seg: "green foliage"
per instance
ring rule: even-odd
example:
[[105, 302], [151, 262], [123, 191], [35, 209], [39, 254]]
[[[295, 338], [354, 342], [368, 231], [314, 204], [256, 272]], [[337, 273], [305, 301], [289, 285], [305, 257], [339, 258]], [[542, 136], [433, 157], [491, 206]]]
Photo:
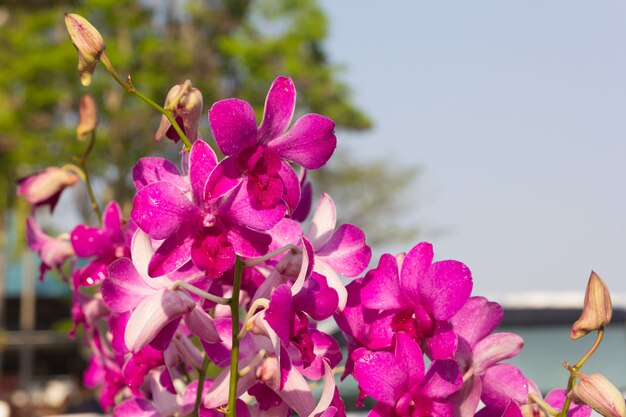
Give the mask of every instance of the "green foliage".
[[[327, 19], [316, 0], [218, 0], [214, 1], [192, 0], [176, 3], [184, 7], [173, 8], [176, 2], [125, 0], [48, 1], [45, 6], [34, 7], [30, 2], [10, 2], [0, 7], [0, 113], [0, 190], [5, 190], [0, 197], [0, 213], [14, 202], [16, 178], [51, 165], [62, 165], [83, 152], [85, 145], [74, 140], [79, 96], [87, 91], [99, 104], [100, 118], [96, 146], [89, 164], [91, 174], [104, 180], [109, 188], [103, 192], [106, 198], [117, 198], [128, 213], [132, 188], [128, 175], [137, 157], [148, 154], [159, 154], [175, 157], [177, 148], [168, 144], [155, 145], [153, 138], [160, 116], [139, 100], [125, 93], [102, 68], [96, 68], [91, 87], [82, 87], [79, 82], [76, 53], [68, 38], [63, 20], [63, 12], [79, 13], [89, 19], [103, 36], [107, 45], [106, 53], [121, 76], [131, 74], [133, 83], [141, 92], [161, 103], [170, 87], [189, 79], [203, 93], [205, 105], [227, 97], [240, 97], [249, 101], [261, 113], [267, 88], [279, 73], [292, 77], [298, 89], [298, 113], [314, 112], [330, 116], [341, 129], [360, 130], [370, 128], [370, 119], [351, 103], [349, 88], [337, 78], [338, 68], [328, 62], [322, 43], [327, 36]], [[202, 121], [200, 134], [206, 138], [210, 137], [208, 122]], [[362, 177], [351, 176], [351, 181], [369, 182], [365, 170]], [[382, 180], [394, 181], [399, 178], [380, 173]], [[334, 196], [340, 208], [345, 199], [339, 194]]]

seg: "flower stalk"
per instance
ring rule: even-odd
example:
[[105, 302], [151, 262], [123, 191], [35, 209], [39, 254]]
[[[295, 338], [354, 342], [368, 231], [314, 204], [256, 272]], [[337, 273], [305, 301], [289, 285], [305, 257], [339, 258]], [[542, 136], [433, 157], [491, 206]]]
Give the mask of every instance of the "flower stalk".
[[239, 340], [238, 336], [239, 330], [239, 296], [243, 270], [243, 262], [238, 255], [235, 262], [235, 268], [232, 297], [229, 303], [231, 311], [232, 329], [232, 345], [229, 389], [228, 404], [226, 412], [227, 417], [236, 417], [237, 385], [239, 374], [238, 368], [239, 350]]
[[191, 143], [173, 116], [171, 111], [167, 110], [139, 91], [135, 87], [132, 83], [130, 75], [127, 80], [123, 80], [122, 78], [116, 71], [105, 53], [102, 53], [100, 60], [107, 70], [118, 84], [124, 88], [129, 93], [134, 95], [142, 100], [166, 117], [178, 134], [184, 145], [183, 152], [189, 152], [191, 148]]

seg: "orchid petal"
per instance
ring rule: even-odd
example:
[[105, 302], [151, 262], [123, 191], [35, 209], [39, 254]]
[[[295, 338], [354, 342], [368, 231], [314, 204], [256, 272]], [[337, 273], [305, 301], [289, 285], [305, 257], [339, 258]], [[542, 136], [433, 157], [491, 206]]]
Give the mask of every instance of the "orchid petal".
[[284, 343], [288, 345], [290, 342], [290, 326], [292, 311], [292, 296], [291, 291], [287, 285], [281, 285], [272, 292], [269, 306], [265, 311], [265, 318], [272, 328]]
[[420, 283], [423, 277], [427, 272], [432, 263], [433, 257], [433, 249], [431, 244], [427, 242], [421, 242], [410, 250], [401, 263], [400, 284], [402, 290], [406, 292], [407, 297], [411, 299], [416, 304], [420, 303], [421, 298], [420, 289]]
[[418, 384], [424, 377], [424, 361], [422, 351], [417, 343], [404, 332], [400, 332], [396, 334], [394, 355], [399, 366], [402, 367], [405, 373], [412, 384]]
[[269, 145], [279, 153], [283, 158], [297, 163], [303, 167], [309, 169], [316, 169], [324, 166], [332, 155], [336, 147], [336, 138], [334, 133], [335, 123], [329, 118], [316, 114], [307, 114], [300, 118], [289, 131], [277, 138], [272, 140]]
[[195, 302], [188, 297], [180, 293], [173, 291], [162, 290], [154, 295], [142, 301], [135, 309], [129, 319], [124, 336], [126, 345], [131, 352], [137, 352], [150, 342], [163, 327], [170, 322], [191, 311], [195, 307]]
[[423, 392], [429, 397], [435, 399], [444, 399], [459, 390], [463, 382], [463, 378], [458, 365], [454, 360], [434, 360], [424, 378]]
[[176, 165], [167, 159], [155, 157], [145, 157], [139, 159], [133, 169], [132, 175], [135, 187], [139, 190], [147, 185], [161, 181], [167, 181], [172, 183], [184, 192], [189, 191], [189, 185], [184, 179]]
[[276, 392], [283, 400], [292, 409], [300, 416], [309, 416], [315, 408], [315, 401], [311, 392], [311, 390], [307, 382], [301, 374], [293, 367], [289, 372], [286, 380], [282, 388]]
[[185, 323], [188, 329], [206, 343], [216, 343], [221, 341], [219, 334], [212, 317], [197, 305], [185, 317]]
[[496, 363], [516, 356], [521, 350], [524, 344], [523, 340], [519, 335], [512, 333], [496, 333], [488, 336], [477, 343], [473, 350], [473, 360], [476, 374], [481, 375], [488, 368]]
[[321, 259], [316, 258], [314, 261], [313, 271], [325, 277], [328, 285], [330, 288], [334, 289], [337, 294], [338, 299], [337, 310], [340, 311], [344, 308], [347, 302], [347, 291], [341, 279], [337, 274], [334, 269], [327, 264]]
[[[310, 414], [309, 417], [313, 417], [318, 414], [328, 409], [329, 405], [330, 406], [334, 396], [336, 386], [332, 369], [330, 367], [326, 361], [324, 361], [324, 369], [323, 388], [321, 396], [319, 401], [317, 405], [314, 409]], [[329, 415], [333, 417], [334, 413]]]
[[360, 358], [354, 365], [354, 376], [362, 390], [368, 395], [377, 400], [393, 406], [403, 393], [407, 391], [408, 377], [403, 368], [401, 368], [395, 356], [388, 352], [378, 351], [366, 355]]
[[142, 398], [130, 398], [116, 406], [113, 412], [113, 417], [160, 417], [161, 413], [154, 407], [150, 401]]
[[365, 235], [361, 229], [351, 224], [342, 224], [332, 235], [323, 246], [317, 246], [316, 256], [323, 259], [327, 263], [335, 270], [344, 276], [349, 277], [354, 277], [362, 273], [369, 264], [372, 252], [370, 247], [365, 244]]
[[201, 215], [199, 210], [174, 184], [164, 181], [147, 185], [137, 192], [133, 202], [133, 208], [131, 212], [131, 218], [140, 228], [154, 239], [160, 240], [165, 239], [179, 231], [184, 225], [196, 223]]
[[210, 126], [218, 146], [225, 155], [232, 155], [255, 143], [257, 131], [255, 114], [250, 104], [242, 100], [232, 98], [219, 101], [212, 106], [208, 114]]
[[205, 186], [211, 173], [217, 165], [217, 159], [215, 153], [207, 143], [201, 140], [197, 140], [193, 145], [190, 152], [189, 160], [190, 168], [189, 177], [193, 194], [193, 201], [198, 205], [202, 204], [205, 191]]
[[148, 285], [142, 278], [129, 258], [121, 258], [111, 263], [108, 269], [109, 274], [108, 278], [103, 281], [101, 291], [103, 299], [107, 306], [114, 312], [121, 313], [133, 309], [144, 299], [153, 295], [155, 290]]
[[290, 212], [294, 212], [298, 206], [301, 194], [300, 183], [297, 175], [293, 169], [288, 163], [281, 161], [281, 166], [278, 172], [278, 174], [283, 184], [283, 188], [284, 192], [282, 197]]
[[185, 265], [191, 258], [191, 248], [194, 241], [191, 230], [194, 225], [183, 225], [183, 229], [180, 230], [175, 234], [164, 240], [152, 257], [148, 266], [148, 273], [150, 277], [159, 277], [169, 274]]
[[437, 320], [435, 326], [435, 330], [433, 336], [428, 339], [427, 344], [427, 351], [431, 359], [454, 359], [458, 344], [458, 337], [457, 335], [449, 323], [445, 321]]
[[[208, 393], [204, 396], [203, 403], [205, 408], [212, 409], [228, 404], [228, 402], [230, 379], [230, 368], [221, 373], [214, 381]], [[237, 397], [239, 397], [256, 383], [258, 382], [255, 377], [254, 373], [249, 372], [239, 378], [237, 385]]]
[[296, 94], [295, 87], [291, 79], [283, 76], [279, 76], [274, 80], [266, 98], [263, 119], [258, 131], [258, 141], [265, 144], [280, 135], [287, 129], [292, 118], [295, 105]]
[[233, 195], [228, 200], [225, 204], [221, 205], [219, 211], [221, 215], [229, 218], [231, 222], [243, 226], [260, 231], [265, 231], [270, 229], [278, 223], [284, 216], [286, 212], [286, 206], [281, 202], [270, 208], [259, 209], [254, 207], [246, 188], [247, 180], [245, 179], [240, 187], [233, 191]]
[[503, 309], [498, 303], [492, 302], [483, 297], [470, 297], [463, 307], [451, 320], [453, 326], [456, 333], [467, 341], [472, 346], [473, 346], [495, 330], [501, 322], [503, 315]]
[[378, 267], [369, 271], [365, 278], [362, 290], [362, 299], [364, 307], [376, 310], [390, 310], [399, 309], [404, 306], [401, 295], [401, 290], [399, 285], [398, 270], [398, 265], [396, 259], [387, 253], [381, 256]]
[[463, 384], [460, 390], [451, 397], [451, 402], [455, 410], [455, 414], [459, 417], [473, 417], [476, 410], [480, 402], [480, 398], [482, 391], [482, 386], [480, 378], [476, 376], [472, 376]]
[[468, 300], [472, 289], [472, 279], [470, 270], [462, 262], [451, 261], [443, 261], [432, 264], [427, 273], [420, 282], [420, 291], [422, 300], [436, 319], [441, 320], [448, 320], [458, 312]]
[[220, 161], [210, 174], [205, 185], [204, 194], [204, 201], [212, 201], [225, 195], [237, 187], [243, 181], [243, 177], [237, 166], [237, 161], [236, 157], [227, 157]]
[[227, 232], [227, 240], [233, 245], [235, 253], [246, 258], [253, 258], [262, 256], [267, 253], [269, 245], [271, 242], [271, 236], [266, 233], [260, 232], [236, 225], [232, 224]]
[[291, 291], [293, 295], [297, 294], [303, 287], [306, 279], [309, 277], [312, 272], [314, 264], [313, 263], [314, 258], [313, 249], [311, 245], [307, 239], [303, 236], [301, 237], [302, 249], [302, 262], [299, 274], [291, 288]]
[[498, 409], [504, 409], [510, 400], [514, 400], [520, 404], [526, 402], [528, 395], [528, 383], [527, 379], [518, 368], [510, 364], [500, 364], [488, 368], [482, 377], [483, 391], [481, 399], [485, 405]]
[[336, 209], [333, 201], [329, 195], [325, 193], [323, 193], [313, 215], [309, 228], [306, 234], [307, 238], [310, 240], [313, 247], [317, 249], [324, 245], [331, 237], [336, 225]]
[[90, 227], [80, 224], [71, 233], [71, 242], [77, 256], [84, 258], [104, 254], [108, 251], [111, 245], [110, 241], [102, 229], [94, 227]]

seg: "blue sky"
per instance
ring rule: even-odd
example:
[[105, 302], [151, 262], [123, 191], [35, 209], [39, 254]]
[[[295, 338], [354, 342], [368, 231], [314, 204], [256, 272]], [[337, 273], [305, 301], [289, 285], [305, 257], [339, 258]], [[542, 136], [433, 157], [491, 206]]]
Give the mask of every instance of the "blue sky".
[[504, 292], [526, 290], [583, 290], [591, 268], [601, 275], [613, 291], [626, 292], [626, 24], [626, 3], [615, 1], [592, 2], [555, 0], [549, 2], [453, 1], [449, 2], [322, 0], [332, 29], [327, 45], [332, 61], [346, 66], [342, 78], [353, 88], [355, 101], [370, 114], [377, 126], [369, 133], [356, 136], [340, 133], [340, 145], [359, 158], [387, 157], [391, 165], [420, 165], [424, 172], [406, 196], [417, 208], [404, 214], [406, 220], [432, 229], [445, 228], [446, 234], [420, 236], [433, 242], [438, 259], [452, 258], [464, 261], [473, 270], [477, 292]]

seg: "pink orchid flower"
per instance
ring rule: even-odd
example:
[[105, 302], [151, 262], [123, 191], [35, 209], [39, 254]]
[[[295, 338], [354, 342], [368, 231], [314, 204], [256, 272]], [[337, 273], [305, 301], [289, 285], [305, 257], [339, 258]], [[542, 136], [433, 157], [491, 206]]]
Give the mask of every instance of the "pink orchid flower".
[[74, 272], [75, 287], [82, 286], [92, 286], [103, 280], [107, 275], [107, 268], [114, 260], [129, 255], [127, 238], [135, 226], [131, 223], [123, 226], [121, 209], [116, 202], [111, 202], [104, 208], [101, 228], [82, 225], [77, 226], [71, 233], [71, 242], [77, 256], [83, 258], [91, 258], [87, 265]]
[[423, 353], [412, 337], [403, 332], [395, 334], [393, 353], [385, 351], [374, 352], [364, 355], [354, 365], [354, 376], [360, 387], [366, 394], [379, 401], [369, 415], [377, 417], [405, 417], [422, 416], [453, 417], [453, 407], [447, 399], [461, 387], [462, 377], [456, 362], [452, 360], [436, 360], [431, 363], [430, 367], [425, 374]]
[[433, 248], [429, 243], [424, 242], [415, 246], [406, 256], [395, 257], [386, 254], [381, 257], [378, 267], [368, 272], [361, 287], [361, 299], [364, 308], [381, 313], [372, 321], [371, 326], [377, 327], [377, 338], [371, 340], [370, 348], [379, 349], [390, 345], [393, 334], [403, 330], [419, 343], [425, 342], [427, 354], [433, 359], [453, 359], [457, 345], [457, 337], [448, 321], [460, 310], [469, 298], [472, 288], [472, 279], [470, 271], [463, 263], [452, 260], [433, 262]]
[[298, 177], [288, 162], [294, 162], [308, 169], [316, 169], [324, 166], [336, 148], [336, 138], [334, 134], [334, 121], [317, 114], [306, 114], [296, 121], [291, 129], [287, 130], [294, 114], [296, 93], [292, 80], [282, 76], [275, 79], [266, 98], [263, 120], [258, 128], [254, 111], [248, 102], [233, 98], [220, 101], [214, 104], [209, 111], [209, 120], [214, 137], [220, 150], [227, 156], [218, 167], [214, 180], [226, 188], [232, 188], [241, 181], [241, 177], [246, 177], [245, 185], [256, 208], [271, 208], [283, 199], [292, 212], [297, 206], [301, 195]]
[[156, 158], [140, 161], [140, 168], [134, 170], [135, 183], [141, 186], [134, 200], [131, 217], [141, 229], [154, 239], [163, 241], [150, 261], [148, 272], [151, 277], [166, 275], [178, 269], [191, 260], [211, 277], [217, 278], [234, 265], [236, 255], [247, 257], [257, 257], [266, 253], [271, 237], [261, 232], [271, 228], [284, 216], [285, 206], [277, 205], [270, 209], [256, 210], [251, 207], [250, 200], [245, 189], [239, 186], [224, 193], [214, 192], [208, 179], [217, 163], [216, 155], [204, 141], [198, 140], [193, 144], [189, 158], [189, 183], [172, 168], [172, 163], [159, 165]]
[[472, 417], [481, 399], [486, 406], [502, 411], [512, 399], [521, 405], [528, 397], [528, 381], [518, 368], [510, 364], [499, 364], [499, 362], [516, 356], [523, 347], [523, 339], [514, 333], [492, 333], [499, 325], [503, 316], [503, 310], [501, 306], [482, 297], [471, 297], [463, 307], [451, 320], [452, 326], [459, 339], [459, 347], [456, 356], [464, 376], [463, 388], [451, 399], [457, 410], [457, 417]]
[[[175, 278], [168, 276], [153, 278], [148, 276], [148, 263], [153, 254], [152, 243], [147, 235], [139, 230], [133, 238], [132, 245], [133, 262], [127, 258], [118, 259], [109, 266], [109, 277], [103, 282], [101, 290], [104, 301], [113, 312], [120, 313], [131, 311], [124, 338], [126, 345], [131, 352], [137, 352], [149, 343], [161, 350], [166, 349], [183, 317], [187, 326], [191, 331], [205, 341], [214, 343], [220, 340], [211, 317], [185, 291], [175, 289]], [[196, 281], [203, 282], [204, 276], [200, 271], [191, 268], [182, 271], [181, 275], [185, 281], [192, 284]]]
[[30, 249], [38, 253], [41, 259], [39, 280], [43, 281], [47, 270], [56, 269], [63, 277], [62, 265], [70, 258], [76, 254], [68, 238], [58, 237], [54, 238], [46, 234], [37, 223], [33, 216], [29, 216], [26, 221], [26, 226], [27, 242]]
[[17, 194], [25, 197], [28, 202], [36, 207], [45, 205], [49, 205], [51, 213], [57, 204], [63, 190], [68, 187], [76, 184], [79, 180], [78, 176], [67, 168], [50, 167], [17, 180], [18, 185], [17, 190]]

